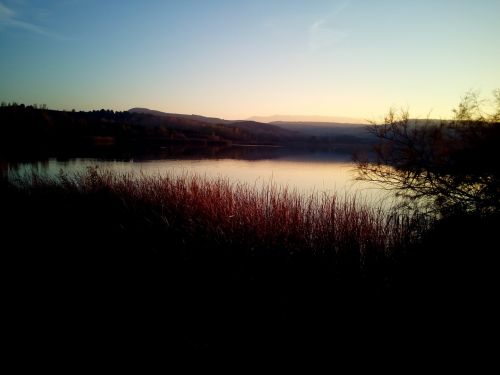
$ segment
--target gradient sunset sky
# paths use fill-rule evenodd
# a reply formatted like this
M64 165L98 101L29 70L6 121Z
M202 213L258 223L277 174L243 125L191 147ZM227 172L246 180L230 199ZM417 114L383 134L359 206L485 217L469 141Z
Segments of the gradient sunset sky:
M195 1L61 0L0 0L0 101L27 103L46 103L49 108L86 110L104 108L123 110L138 106L170 112L207 115L232 119L272 114L339 116L373 119L382 115L392 106L408 106L413 116L448 117L462 95L469 89L479 90L487 97L494 88L500 88L500 0L327 0L199 0Z

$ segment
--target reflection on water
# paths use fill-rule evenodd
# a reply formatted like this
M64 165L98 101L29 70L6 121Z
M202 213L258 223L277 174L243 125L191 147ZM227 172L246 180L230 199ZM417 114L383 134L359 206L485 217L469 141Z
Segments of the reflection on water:
M302 194L308 194L314 192L330 194L359 193L371 201L381 199L383 195L381 191L366 183L354 181L355 174L354 165L349 154L336 152L331 150L319 149L310 150L306 149L294 150L276 147L246 147L242 146L218 150L203 148L204 153L196 153L191 150L179 150L161 149L157 154L149 155L140 154L129 158L51 158L44 160L27 161L8 164L8 174L21 173L32 170L42 174L57 175L61 169L69 174L85 171L87 167L96 166L102 169L108 169L121 173L163 174L178 175L192 173L209 178L226 178L233 182L241 182L257 187L271 182L279 186L285 186Z

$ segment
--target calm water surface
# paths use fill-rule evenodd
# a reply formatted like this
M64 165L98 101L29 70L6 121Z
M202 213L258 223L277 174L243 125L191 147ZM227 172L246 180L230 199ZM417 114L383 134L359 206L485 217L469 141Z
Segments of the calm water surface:
M314 192L322 194L358 194L373 202L383 199L386 194L371 184L355 181L355 166L349 154L341 154L329 152L312 152L282 153L260 158L242 158L237 156L211 157L201 156L158 158L132 158L125 160L94 158L72 158L63 160L55 158L51 158L41 161L36 161L8 164L7 173L11 176L15 173L28 172L32 170L47 175L56 175L62 170L67 173L83 172L89 167L96 166L101 169L107 169L121 173L127 173L153 175L176 175L195 174L209 179L224 178L232 182L244 183L258 188L264 184L272 183L298 192L307 195Z

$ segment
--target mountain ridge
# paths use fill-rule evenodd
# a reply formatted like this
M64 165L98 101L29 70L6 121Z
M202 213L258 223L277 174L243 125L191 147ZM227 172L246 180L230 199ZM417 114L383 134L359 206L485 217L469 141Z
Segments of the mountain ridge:
M290 123L290 122L313 123L335 123L367 125L369 122L363 119L357 118L338 116L331 116L309 115L272 115L270 116L253 116L248 119L254 121L267 123L282 122Z
M193 115L171 113L148 109L146 108L136 107L129 110L129 112L147 114L164 118L198 121L209 124L236 127L242 130L252 132L257 132L262 135L273 136L272 138L278 136L287 139L300 137L304 139L315 139L320 138L324 140L341 139L350 143L364 143L373 137L366 129L367 123L344 122L308 121L280 121L264 122L252 120L261 118L265 120L273 119L278 117L283 118L287 116L252 117L247 120L228 120L212 117L208 117L192 114ZM311 116L307 117L317 120L324 120L334 117L318 116ZM288 117L304 119L306 116L290 116ZM343 118L337 117L337 119L356 120L352 118Z
M133 107L127 111L133 113L138 113L149 114L158 116L167 117L185 118L194 120L203 121L208 123L219 124L228 124L234 122L233 120L227 120L219 118L213 117L209 117L193 114L186 114L172 113L155 110L150 109L142 107Z

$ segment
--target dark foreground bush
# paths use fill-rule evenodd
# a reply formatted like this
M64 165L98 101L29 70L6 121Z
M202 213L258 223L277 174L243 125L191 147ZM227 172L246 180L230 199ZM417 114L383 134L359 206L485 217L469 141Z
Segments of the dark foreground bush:
M281 350L336 347L351 348L376 346L380 337L409 341L435 331L427 325L442 312L454 310L457 300L467 305L471 293L459 293L466 272L481 273L481 264L490 262L488 255L478 263L479 269L447 270L447 257L453 261L452 251L442 252L450 228L429 230L431 222L416 214L389 212L360 204L356 200L314 195L308 198L271 185L259 190L221 180L209 181L191 176L179 178L167 177L125 176L90 169L86 174L48 179L34 174L2 183L3 250L9 309L23 334L39 345L47 336L62 342L91 342L95 345L133 340L160 340L161 345L189 350L210 348L239 350L258 349ZM445 336L453 330L444 321L442 327ZM458 250L462 245L455 240L449 243ZM444 304L440 294L454 298ZM459 268L469 263L460 258ZM472 279L468 286L478 287Z

